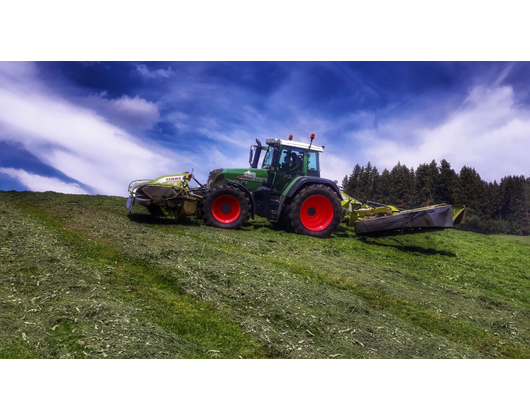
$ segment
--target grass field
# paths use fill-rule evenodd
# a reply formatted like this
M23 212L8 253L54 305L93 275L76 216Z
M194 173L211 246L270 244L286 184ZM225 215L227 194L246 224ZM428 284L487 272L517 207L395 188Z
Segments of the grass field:
M530 244L530 236L507 235L504 234L496 234L490 236L505 240L516 241L521 242L526 244Z
M180 223L152 218L138 205L128 217L124 198L37 193L0 192L0 358L530 358L530 244L453 230L370 238L356 236L352 228L341 227L332 238L324 240L279 231L262 218L237 231L215 229L193 219Z

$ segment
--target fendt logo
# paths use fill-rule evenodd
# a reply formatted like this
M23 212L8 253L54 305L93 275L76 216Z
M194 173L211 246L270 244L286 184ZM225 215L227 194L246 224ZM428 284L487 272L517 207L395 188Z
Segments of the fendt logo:
M267 181L266 180L265 178L260 178L256 177L256 174L251 172L245 172L244 175L241 175L237 177L238 180L242 180L249 181L259 182L263 183Z

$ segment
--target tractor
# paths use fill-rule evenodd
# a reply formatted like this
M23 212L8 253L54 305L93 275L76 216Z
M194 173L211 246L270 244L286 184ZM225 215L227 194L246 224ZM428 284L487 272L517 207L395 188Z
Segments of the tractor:
M320 177L320 156L324 151L324 146L313 146L315 135L311 134L309 143L296 142L291 134L288 140L273 138L267 139L265 147L258 139L250 149L249 168L237 169L215 169L210 172L206 184L201 184L190 172L174 175L166 175L153 180L137 180L130 183L127 209L131 212L135 203L145 206L152 215L179 219L193 215L216 228L239 229L250 218L260 216L283 229L305 235L322 238L329 237L337 228L345 215L358 234L402 228L445 228L464 221L466 211L463 207L454 209L449 206L439 205L413 210L401 211L392 206L381 205L374 208L363 204L342 192L334 181ZM191 179L197 183L198 187L189 187Z

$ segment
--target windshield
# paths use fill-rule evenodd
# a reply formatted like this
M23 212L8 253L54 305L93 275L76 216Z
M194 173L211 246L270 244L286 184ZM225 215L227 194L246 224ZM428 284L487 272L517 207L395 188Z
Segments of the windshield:
M262 169L269 169L271 165L273 153L271 148L268 149L262 164Z

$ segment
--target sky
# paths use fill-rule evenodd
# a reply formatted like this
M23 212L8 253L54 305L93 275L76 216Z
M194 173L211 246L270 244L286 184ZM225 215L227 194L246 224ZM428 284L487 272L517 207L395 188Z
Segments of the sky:
M193 170L199 180L205 181L210 169L248 167L248 152L255 139L286 138L292 133L296 141L308 141L311 133L316 133L315 144L326 146L321 161L323 177L340 181L358 164L365 165L369 161L381 171L399 163L416 168L419 164L446 159L457 172L463 165L474 167L484 180L491 182L508 175L530 175L530 83L530 62L110 62L55 62L0 62L0 190L53 191L76 194L98 194L126 196L129 181Z

